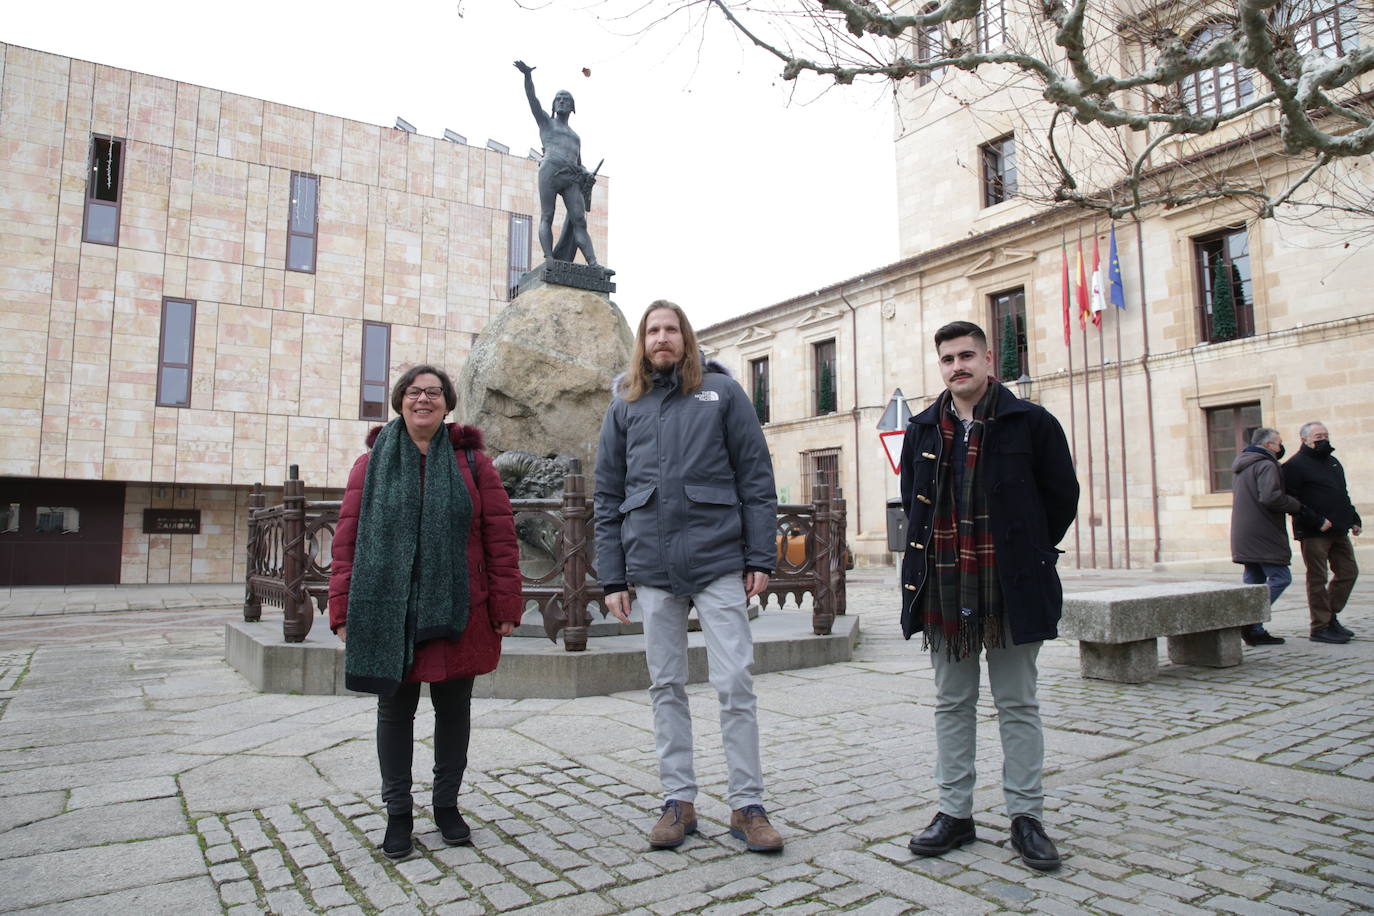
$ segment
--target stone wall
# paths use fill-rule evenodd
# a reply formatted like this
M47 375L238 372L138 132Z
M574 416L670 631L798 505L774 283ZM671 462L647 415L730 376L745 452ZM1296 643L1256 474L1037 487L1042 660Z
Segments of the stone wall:
M8 432L0 446L0 473L29 476L235 486L282 479L293 462L309 483L341 487L369 424L358 419L362 321L391 324L390 376L422 359L445 366L456 377L476 336L506 301L509 214L535 214L535 163L526 159L0 43L0 372L0 416ZM87 161L93 132L125 139L119 246L82 243ZM191 405L185 409L155 406L161 307L164 296L196 301ZM320 176L317 270L313 275L285 270L289 183L293 169ZM589 216L597 250L606 251L606 207Z

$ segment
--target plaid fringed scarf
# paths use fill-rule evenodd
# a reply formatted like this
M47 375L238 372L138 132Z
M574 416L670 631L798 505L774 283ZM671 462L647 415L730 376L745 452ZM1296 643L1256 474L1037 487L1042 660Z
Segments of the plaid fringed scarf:
M977 652L979 647L994 648L1002 646L1003 614L985 489L981 485L983 437L988 424L996 421L996 405L1001 386L993 379L974 410L959 493L954 492L953 458L955 435L963 436L960 420L950 412L950 393L942 395L938 411L943 447L936 475L936 500L923 606L925 647L938 652L943 644L948 658L955 662Z

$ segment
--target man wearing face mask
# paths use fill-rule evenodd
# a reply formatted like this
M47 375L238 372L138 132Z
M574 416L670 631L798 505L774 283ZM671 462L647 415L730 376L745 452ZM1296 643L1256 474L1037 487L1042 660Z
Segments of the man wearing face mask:
M1330 523L1305 510L1299 500L1285 491L1283 473L1278 462L1285 453L1280 433L1276 429L1260 427L1252 434L1251 445L1238 454L1233 464L1231 537L1232 561L1243 566L1243 583L1267 585L1271 608L1292 581L1290 569L1292 551L1288 540L1284 515L1304 513L1304 520L1320 530L1323 524L1329 529ZM1242 637L1248 646L1283 644L1285 640L1269 633L1261 622L1242 628Z
M1319 527L1303 516L1295 516L1293 526L1305 564L1312 641L1334 644L1348 643L1354 633L1340 624L1337 616L1344 607L1359 573L1349 535L1360 536L1363 523L1349 496L1343 466L1334 456L1327 428L1319 421L1305 423L1300 430L1302 448L1282 466L1286 490L1315 514L1328 521L1328 527Z

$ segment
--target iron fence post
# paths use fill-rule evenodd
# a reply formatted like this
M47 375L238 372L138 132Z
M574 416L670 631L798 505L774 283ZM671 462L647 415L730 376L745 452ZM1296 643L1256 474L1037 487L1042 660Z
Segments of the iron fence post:
M286 642L303 642L313 625L313 615L310 611L308 597L303 589L306 568L305 545L305 507L304 486L298 475L298 466L292 465L290 469L291 477L283 483L283 565L284 603L283 634Z
M833 577L831 570L832 554L836 548L831 522L830 486L823 476L813 487L813 524L812 529L815 549L811 571L815 578L815 588L813 610L813 632L817 635L830 635L835 614L833 587Z
M580 460L573 459L564 481L562 516L561 550L563 559L562 603L567 622L563 633L565 651L586 651L590 618L587 607L587 587L586 578L589 566L586 554L589 511Z
M264 508L265 496L261 482L255 482L249 496L249 516L245 581L244 621L249 622L261 621L262 605L261 598L256 593L253 586L253 577L261 567L261 555L263 547L261 533L261 522L256 516L257 512Z

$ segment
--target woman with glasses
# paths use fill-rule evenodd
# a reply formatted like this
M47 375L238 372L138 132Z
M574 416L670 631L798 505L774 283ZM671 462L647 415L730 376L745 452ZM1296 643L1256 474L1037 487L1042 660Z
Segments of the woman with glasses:
M470 703L474 678L497 668L502 638L512 632L522 613L519 556L510 502L491 460L482 452L482 435L476 428L443 422L457 402L450 376L432 365L419 365L404 373L393 386L390 403L399 416L368 433L369 452L358 458L350 473L333 542L333 561L329 592L330 626L345 643L346 687L378 696L377 747L387 824L381 850L390 858L404 858L414 850L411 784L414 720L422 683L428 683L435 714L433 814L443 840L450 845L470 844L471 831L457 808L457 797L466 766L470 729Z

